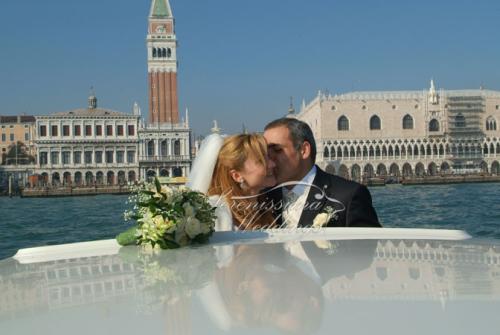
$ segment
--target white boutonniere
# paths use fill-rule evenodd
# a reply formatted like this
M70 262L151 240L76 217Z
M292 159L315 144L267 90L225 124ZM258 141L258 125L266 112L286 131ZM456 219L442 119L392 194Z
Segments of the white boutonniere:
M316 215L315 219L314 217L312 228L319 228L323 227L328 224L328 222L332 219L336 219L337 215L333 208L330 206L326 206L328 207L325 207L324 211Z

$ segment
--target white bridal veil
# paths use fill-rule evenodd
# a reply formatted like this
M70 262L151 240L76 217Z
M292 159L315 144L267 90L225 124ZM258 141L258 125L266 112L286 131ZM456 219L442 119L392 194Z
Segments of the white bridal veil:
M218 134L211 134L203 140L192 168L186 186L191 189L206 193L208 191L215 167L218 155L224 140L222 136Z

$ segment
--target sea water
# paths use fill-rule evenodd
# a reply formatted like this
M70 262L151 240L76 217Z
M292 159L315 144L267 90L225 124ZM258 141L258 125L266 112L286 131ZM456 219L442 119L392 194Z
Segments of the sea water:
M29 199L0 197L0 259L12 256L20 248L113 238L119 233L133 224L124 222L123 213L128 207L127 196L102 195L104 196ZM500 184L491 183L489 184L468 184L417 186L392 185L370 188L374 204L381 222L386 227L440 228L447 229L463 229L473 236L483 238L500 239Z

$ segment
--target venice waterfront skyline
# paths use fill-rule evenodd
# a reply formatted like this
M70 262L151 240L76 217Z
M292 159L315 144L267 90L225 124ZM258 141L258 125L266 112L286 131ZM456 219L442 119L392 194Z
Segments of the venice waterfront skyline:
M494 32L499 30L500 3L492 1L452 1L408 3L393 1L365 3L360 1L342 2L311 1L306 4L293 0L286 3L257 1L247 3L222 0L215 3L184 2L172 0L171 4L176 21L179 44L179 81L180 111L190 108L190 119L196 134L207 133L213 119L217 119L225 132L239 132L243 123L251 130L261 130L266 122L285 113L292 95L297 107L304 97L308 102L319 89L337 93L362 90L389 90L424 89L432 76L439 87L452 89L485 87L498 90L500 49ZM44 115L85 106L90 86L94 86L103 107L125 112L131 111L134 101L138 101L146 117L147 103L146 52L145 39L150 1L132 1L40 2L29 0L23 2L9 1L1 5L0 27L3 50L0 56L0 98L3 104L0 114L23 114Z

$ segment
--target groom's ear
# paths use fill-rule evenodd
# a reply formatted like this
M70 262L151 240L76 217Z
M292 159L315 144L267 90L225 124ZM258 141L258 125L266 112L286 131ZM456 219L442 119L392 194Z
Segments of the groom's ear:
M301 158L305 160L310 158L311 156L311 145L308 141L304 141L301 146L300 151Z

